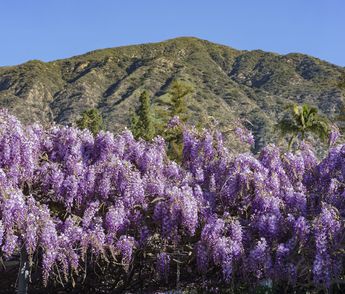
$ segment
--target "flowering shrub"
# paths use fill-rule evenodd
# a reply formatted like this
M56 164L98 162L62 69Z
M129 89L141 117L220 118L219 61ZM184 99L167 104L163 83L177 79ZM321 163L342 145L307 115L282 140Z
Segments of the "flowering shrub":
M184 140L183 159L181 165L169 160L165 152L165 141L157 136L152 142L136 141L128 130L118 136L102 131L94 138L89 131L60 126L44 129L38 125L25 126L3 109L0 115L0 255L5 259L16 256L24 245L31 266L40 266L44 285L58 276L65 281L73 281L76 277L88 275L88 266L92 263L115 269L112 273L114 280L143 277L162 283L172 283L187 276L200 280L226 284L230 287L268 284L293 288L313 287L321 289L340 282L344 274L345 156L345 145L331 148L326 158L318 162L310 146L303 142L298 153L283 153L273 145L266 146L257 158L248 153L234 156L224 147L221 134L217 132L197 131L192 128L185 128L183 136Z

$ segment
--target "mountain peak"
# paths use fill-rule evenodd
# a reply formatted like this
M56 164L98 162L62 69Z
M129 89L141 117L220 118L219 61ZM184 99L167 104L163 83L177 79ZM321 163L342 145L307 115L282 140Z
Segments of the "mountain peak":
M81 55L46 63L38 60L33 60L18 66L0 67L0 107L7 107L25 122L40 121L44 123L56 122L64 124L73 123L83 110L93 107L100 109L108 130L116 131L128 125L130 115L137 104L140 93L145 89L152 93L154 107L160 107L160 101L169 87L172 81L178 79L187 81L195 87L195 93L188 98L189 108L192 114L191 118L194 123L200 121L201 117L213 116L224 126L229 126L240 117L245 117L252 122L252 129L257 139L257 149L274 138L273 127L287 103L293 102L313 104L331 118L336 118L344 104L344 93L337 88L338 82L345 69L306 55L293 53L285 55L281 55L260 50L242 51L193 37L180 37L156 43L141 44L96 50Z

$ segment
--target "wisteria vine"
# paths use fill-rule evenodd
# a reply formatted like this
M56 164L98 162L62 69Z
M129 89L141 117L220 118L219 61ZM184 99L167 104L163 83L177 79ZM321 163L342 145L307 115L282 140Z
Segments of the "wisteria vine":
M176 279L176 270L187 271L204 280L213 279L222 283L256 285L269 282L274 285L330 287L344 277L345 145L333 146L325 159L318 161L310 146L304 142L297 153L285 153L273 145L266 146L257 157L249 153L234 155L225 147L220 132L185 128L183 135L183 159L180 166L167 158L164 139L157 137L151 142L135 140L129 130L115 136L108 132L101 132L94 138L89 131L63 126L55 126L45 129L37 123L26 127L5 110L0 110L0 255L5 259L13 258L24 247L29 257L30 265L37 263L41 269L44 285L58 273L66 282L81 274L87 274L85 265L92 259L99 259L115 265L126 273L147 269L152 278L165 282Z

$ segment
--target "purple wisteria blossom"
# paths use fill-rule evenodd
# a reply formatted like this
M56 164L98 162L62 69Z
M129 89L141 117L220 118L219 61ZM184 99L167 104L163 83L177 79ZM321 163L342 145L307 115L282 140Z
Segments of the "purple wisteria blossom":
M253 289L260 284L283 285L297 292L299 286L308 283L317 290L331 288L345 273L344 265L345 167L345 145L336 145L336 133L330 139L331 147L325 157L319 161L311 146L304 142L295 153L286 153L274 145L265 146L258 155L247 153L236 155L225 147L221 133L216 130L199 130L181 124L175 119L170 123L183 129L183 159L179 164L168 159L164 138L158 137L149 142L134 139L129 130L116 135L101 131L95 138L89 131L58 125L46 128L36 124L26 127L7 111L0 110L0 257L4 260L17 257L22 250L26 250L32 271L41 272L44 285L56 277L69 281L78 276L87 274L90 267L96 272L99 264L105 265L103 270L115 278L144 275L153 281L158 278L168 283L176 282L179 271L180 277L225 284L241 287L245 284ZM245 143L253 144L253 137L242 129L236 133Z

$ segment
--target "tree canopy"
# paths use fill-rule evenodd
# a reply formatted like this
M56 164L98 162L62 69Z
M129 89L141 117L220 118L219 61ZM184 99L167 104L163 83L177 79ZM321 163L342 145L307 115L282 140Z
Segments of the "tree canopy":
M145 90L142 93L139 98L139 105L131 119L131 124L130 128L133 134L136 139L141 138L147 140L151 140L155 135L155 127L153 121L153 115L151 107L151 100L149 92Z
M103 125L103 121L102 117L100 113L97 108L91 108L93 109L86 110L82 113L82 117L76 121L77 127L81 129L89 129L92 133L94 135L98 134L101 129L102 131Z
M283 135L290 135L289 144L289 149L291 148L293 141L297 138L304 140L307 134L311 134L315 136L319 139L324 142L326 141L331 130L331 124L329 120L324 116L319 113L317 108L310 106L306 104L302 105L293 104L289 105L287 111L281 120L278 124L278 126Z

